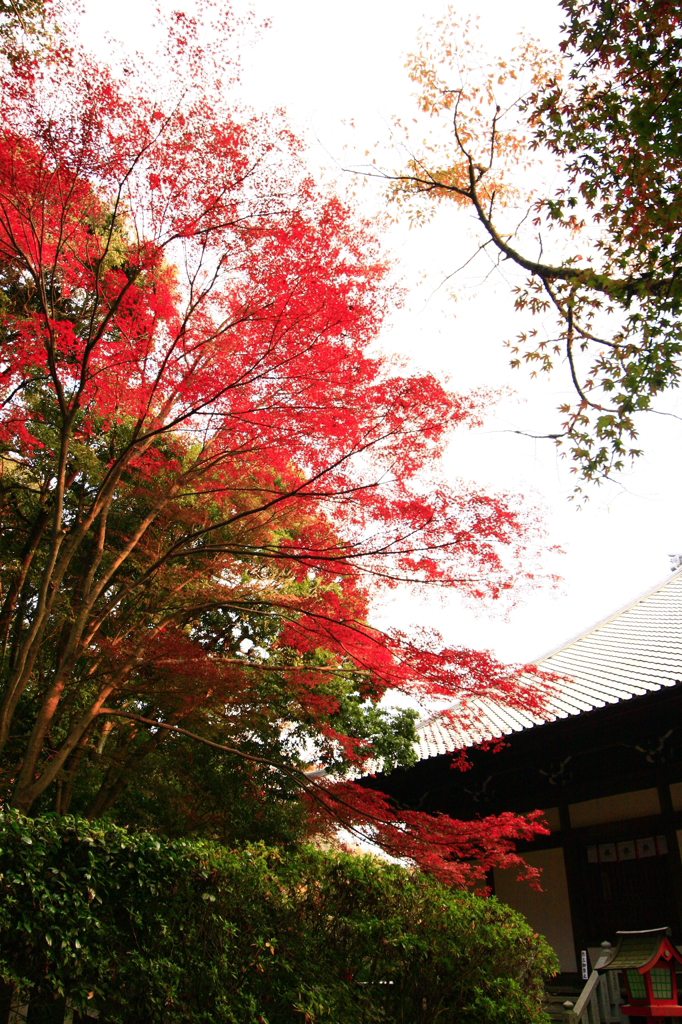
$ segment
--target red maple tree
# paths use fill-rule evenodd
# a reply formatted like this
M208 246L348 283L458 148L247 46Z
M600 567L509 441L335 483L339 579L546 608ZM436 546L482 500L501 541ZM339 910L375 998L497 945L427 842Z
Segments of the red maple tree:
M520 578L523 546L538 524L513 501L438 479L438 459L450 429L477 421L477 401L448 392L434 377L407 373L367 351L393 301L376 241L338 199L320 194L301 167L298 143L283 122L229 109L219 54L202 43L202 25L176 14L168 28L168 60L158 89L149 69L103 67L61 38L38 58L14 52L1 77L0 240L2 379L0 490L3 504L0 741L5 796L15 807L68 809L74 786L94 757L105 766L88 812L97 815L111 807L144 755L181 730L295 781L306 794L314 818L367 826L390 853L408 856L460 884L497 864L517 863L512 841L543 829L535 820L505 815L468 824L414 813L398 818L385 800L346 781L320 781L302 770L312 761L337 779L379 753L388 765L410 762L411 718L377 707L388 688L459 699L463 717L475 717L476 698L484 696L515 708L542 709L542 690L485 654L444 646L437 636L380 631L368 624L370 602L386 588L439 586L475 597L496 597ZM227 11L213 37L235 27Z

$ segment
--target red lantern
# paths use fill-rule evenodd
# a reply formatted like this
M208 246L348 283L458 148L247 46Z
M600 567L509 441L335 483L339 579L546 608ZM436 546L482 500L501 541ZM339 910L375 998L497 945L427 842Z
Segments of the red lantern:
M661 1018L682 1018L682 1007L678 1003L677 983L675 973L676 963L682 963L682 958L670 940L670 928L660 928L643 931L617 932L618 944L611 960L601 966L602 970L621 970L629 998L629 1004L621 1006L621 1013L641 1018L649 1024L661 1024Z

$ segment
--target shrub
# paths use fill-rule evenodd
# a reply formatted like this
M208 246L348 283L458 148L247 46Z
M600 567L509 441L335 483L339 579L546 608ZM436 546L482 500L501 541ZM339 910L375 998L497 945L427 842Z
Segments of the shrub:
M55 816L32 820L8 811L0 819L0 977L36 1006L62 996L84 1014L92 1007L110 1024L290 1024L298 1019L304 1024L431 1024L466 1020L468 1024L538 1024L547 1020L541 1008L542 976L556 969L553 953L518 914L494 900L445 888L430 878L374 859L311 850L280 851L259 845L233 852L205 842L161 841L152 835Z

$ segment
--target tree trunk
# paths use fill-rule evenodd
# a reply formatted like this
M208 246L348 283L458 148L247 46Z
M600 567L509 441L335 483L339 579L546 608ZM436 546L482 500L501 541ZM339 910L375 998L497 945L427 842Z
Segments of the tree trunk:
M58 793L55 802L55 812L62 815L68 814L75 785L76 778L90 739L91 729L87 729L84 733L68 763L68 768L64 773L64 778L57 780Z
M168 732L160 729L155 735L151 735L140 749L136 750L125 759L119 758L117 764L110 766L100 787L85 813L86 819L93 820L101 816L110 809L127 786L131 768L136 763L168 739ZM184 719L177 714L169 717L168 724L177 724ZM136 729L124 745L129 746L137 734Z
M109 769L104 781L85 813L85 817L89 820L94 820L102 815L112 807L127 785L127 779L121 769L116 772ZM109 778L109 772L113 773Z

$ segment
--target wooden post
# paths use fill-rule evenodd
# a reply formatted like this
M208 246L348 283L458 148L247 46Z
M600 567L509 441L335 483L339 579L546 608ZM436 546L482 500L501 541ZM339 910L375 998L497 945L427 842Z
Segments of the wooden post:
M673 929L676 942L682 935L682 860L678 841L671 795L668 781L663 776L659 776L657 786L663 821L663 831L666 837L668 848L668 857L672 886L672 891L671 895L677 921L677 929Z
M581 950L586 948L586 930L584 926L584 913L582 893L584 887L581 869L583 868L582 861L584 851L582 844L577 844L573 837L568 802L563 796L558 802L560 821L560 837L563 849L567 884L570 914L578 976L581 974Z
M12 1006L12 1000L14 991L14 987L10 984L0 983L0 1024L9 1024L9 1019Z

